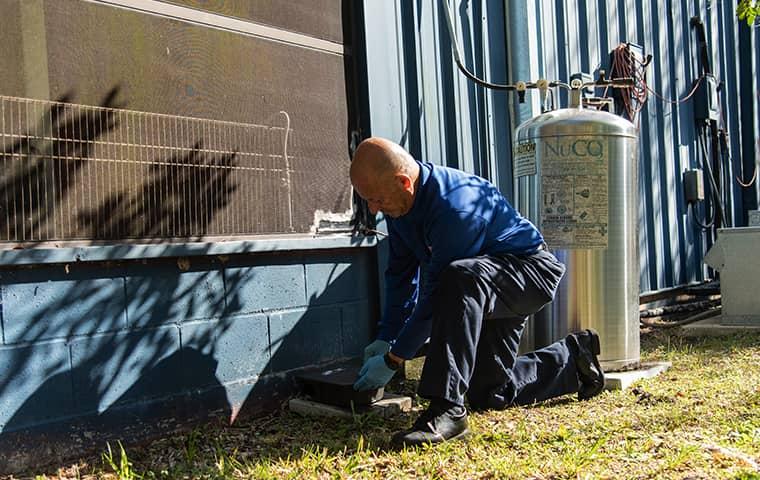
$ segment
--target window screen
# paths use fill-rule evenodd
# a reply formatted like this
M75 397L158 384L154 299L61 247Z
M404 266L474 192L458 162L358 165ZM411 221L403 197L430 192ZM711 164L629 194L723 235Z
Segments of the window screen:
M343 43L345 15L341 0L221 2L178 1L171 3L143 0L102 3L74 0L4 0L0 40L5 46L0 53L0 241L7 244L56 240L198 239L203 237L309 233L325 218L347 218L351 209L347 131L351 130L346 77L350 46ZM197 9L206 5L200 22ZM288 6L277 10L274 3Z

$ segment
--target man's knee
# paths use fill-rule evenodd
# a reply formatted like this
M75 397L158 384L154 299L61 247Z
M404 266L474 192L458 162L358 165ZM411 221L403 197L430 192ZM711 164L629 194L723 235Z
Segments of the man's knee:
M444 290L456 289L457 291L461 291L467 287L476 284L476 276L473 271L471 263L466 259L462 260L457 260L452 262L439 273L438 282L439 289Z

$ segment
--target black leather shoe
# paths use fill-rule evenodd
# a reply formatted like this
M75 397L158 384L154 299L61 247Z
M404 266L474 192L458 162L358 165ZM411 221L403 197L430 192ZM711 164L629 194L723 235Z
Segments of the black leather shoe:
M448 408L442 408L432 405L416 420L411 429L396 433L392 439L392 444L397 447L409 446L416 446L426 444L433 444L464 437L469 433L466 408L459 406Z
M576 350L576 365L580 386L577 397L581 400L587 400L597 395L603 391L604 387L604 374L597 357L601 353L599 335L594 329L588 329L584 331L572 334L569 337Z

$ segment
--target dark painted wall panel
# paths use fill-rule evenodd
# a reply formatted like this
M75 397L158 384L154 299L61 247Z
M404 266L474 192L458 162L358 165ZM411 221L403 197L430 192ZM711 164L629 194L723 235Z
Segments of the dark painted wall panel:
M341 339L341 313L338 307L313 307L309 309L298 310L270 315L271 349L271 366L273 371L285 371L297 368L304 367L342 356Z
M209 235L310 233L320 212L350 213L352 207L348 171L349 94L346 81L348 61L342 55L82 0L29 1L5 0L0 25L5 48L0 60L0 96L10 96L0 104L0 185L12 198L0 197L0 242L70 239L181 238L190 240ZM34 100L57 101L65 103L39 103Z
M235 296L234 301L228 301L228 310L230 314L244 314L277 308L296 307L306 305L305 291L304 266L299 262L295 261L291 264L287 263L246 267L239 267L231 266L225 269L225 278L227 291Z
M366 339L374 338L376 327L375 323L366 321L367 318L374 318L373 311L373 304L369 299L365 301L343 305L341 311L342 350L343 356L352 357L362 356L364 348L367 346Z
M126 328L124 277L118 276L118 271L104 269L88 272L76 266L59 265L48 269L20 271L0 271L0 297L2 301L4 342L8 344L20 342L29 342L33 343L56 338L69 339L76 336L122 330Z
M225 294L223 274L218 262L210 262L202 258L199 265L192 265L199 260L191 257L164 264L162 269L157 271L156 264L128 266L126 273L127 316L130 328L137 328L149 325L185 322L189 320L219 318L225 314Z
M269 352L269 335L268 316L263 314L258 315L238 316L216 322L197 322L181 326L182 344L183 348L195 349L203 354L212 356L217 363L215 371L215 380L222 383L254 379L269 372L270 357ZM196 384L205 378L194 378L191 367L185 375L188 385Z
M122 416L138 419L160 417L161 413L179 418L207 414L203 405L230 417L269 409L283 393L296 389L291 377L280 373L358 356L369 341L377 319L377 274L373 249L355 249L269 254L243 254L220 257L171 258L125 262L83 262L0 269L1 286L0 323L5 344L0 346L0 471L7 469L11 458L29 462L40 435L71 440L71 444L55 446L75 453L92 438L103 438ZM189 404L195 405L190 413L172 409ZM23 336L26 344L10 344ZM102 327L116 323L112 330Z
M306 296L310 305L323 305L355 301L363 297L362 286L367 285L370 280L368 276L372 269L366 257L357 259L351 263L346 262L344 257L335 256L331 257L327 256L321 258L321 263L311 263L306 265L305 275L306 281Z
M342 23L340 22L343 2L352 0L250 0L168 0L173 3L229 16L241 18L313 36L335 42L342 43L343 39Z
M70 366L69 350L64 342L47 342L36 345L22 346L0 347L0 431L10 431L26 426L48 422L71 414L76 411L73 403L72 380Z
M78 412L86 413L101 412L116 405L163 397L181 390L182 363L178 354L180 347L178 327L168 326L134 333L89 337L71 342L72 373L75 403ZM171 357L171 366L166 371L155 368Z

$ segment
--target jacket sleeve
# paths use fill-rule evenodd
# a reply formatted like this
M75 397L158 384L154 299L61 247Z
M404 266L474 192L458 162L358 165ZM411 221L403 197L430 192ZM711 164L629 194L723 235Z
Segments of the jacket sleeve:
M388 264L384 275L386 292L384 313L379 324L378 339L384 340L392 344L397 337L399 332L412 313L417 302L419 274L419 261L389 221L388 226L389 255Z
M413 358L418 350L430 336L432 326L433 296L441 271L456 259L470 258L479 255L484 243L487 225L483 218L470 212L453 211L449 214L440 216L432 221L427 229L429 239L431 243L431 253L430 260L422 265L421 270L422 281L417 306L399 333L391 350L397 356L407 359Z

